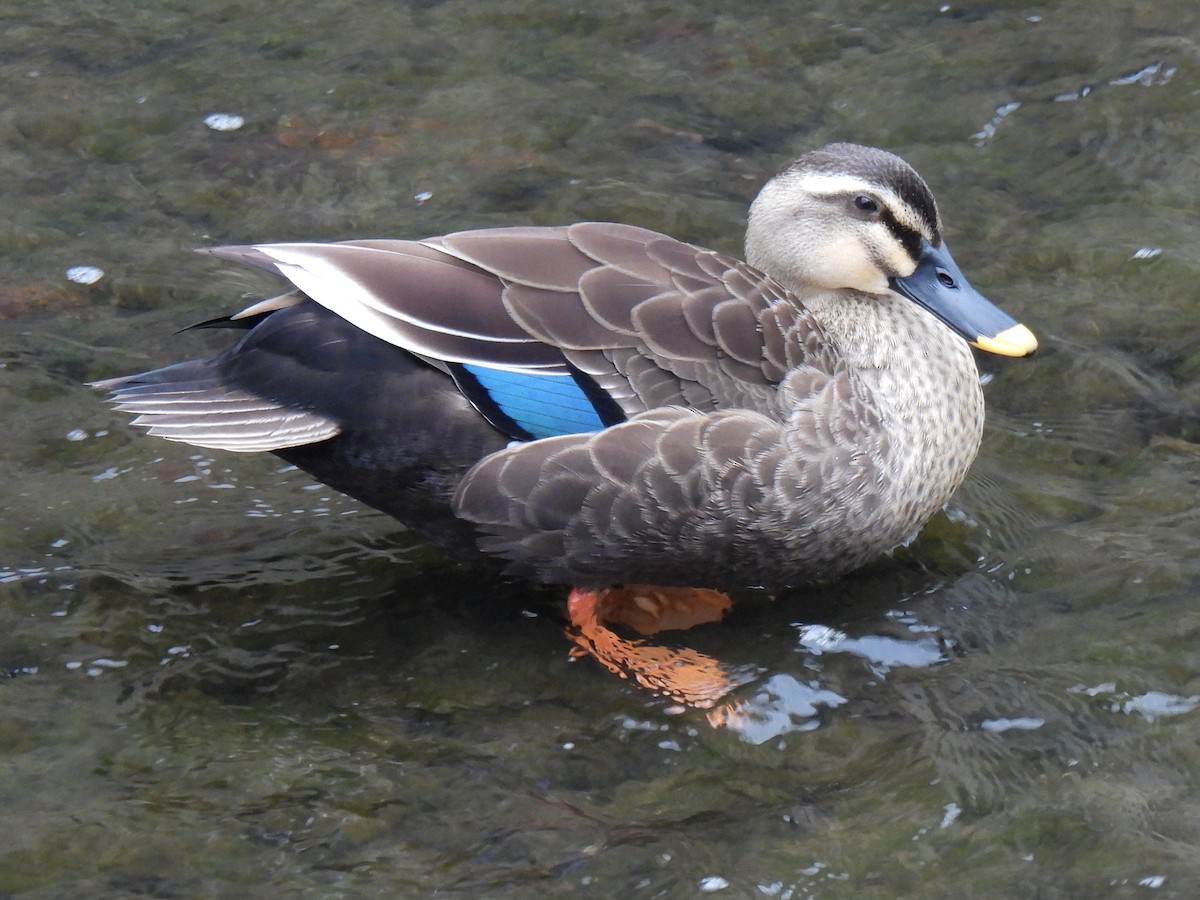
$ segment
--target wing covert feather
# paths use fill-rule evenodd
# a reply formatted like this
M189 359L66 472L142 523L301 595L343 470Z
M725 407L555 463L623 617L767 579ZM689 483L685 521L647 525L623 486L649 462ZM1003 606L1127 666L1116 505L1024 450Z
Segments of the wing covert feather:
M427 239L423 244L470 263L502 280L554 291L573 292L580 278L596 265L594 260L574 247L567 238L567 228L513 227L456 232L442 237Z

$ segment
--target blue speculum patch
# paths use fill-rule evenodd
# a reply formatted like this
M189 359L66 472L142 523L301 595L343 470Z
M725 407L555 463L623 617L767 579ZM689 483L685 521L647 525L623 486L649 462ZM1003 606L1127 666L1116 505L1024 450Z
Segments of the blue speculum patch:
M498 412L524 433L511 435L518 438L533 439L600 430L610 423L603 419L588 394L573 376L516 372L464 364L462 368L471 379L459 379L460 386L468 397L493 424L510 431L501 421L496 421L488 412Z

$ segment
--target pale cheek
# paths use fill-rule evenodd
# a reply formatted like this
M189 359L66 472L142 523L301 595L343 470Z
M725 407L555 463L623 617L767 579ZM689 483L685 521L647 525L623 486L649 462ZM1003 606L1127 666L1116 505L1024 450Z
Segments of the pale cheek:
M813 271L814 280L823 287L834 289L849 288L869 293L882 294L888 291L888 280L864 253L861 242L850 236L829 240L823 249L820 266Z
M906 277L912 274L916 267L914 260L894 241L883 245L885 250L884 259L887 270L898 277Z

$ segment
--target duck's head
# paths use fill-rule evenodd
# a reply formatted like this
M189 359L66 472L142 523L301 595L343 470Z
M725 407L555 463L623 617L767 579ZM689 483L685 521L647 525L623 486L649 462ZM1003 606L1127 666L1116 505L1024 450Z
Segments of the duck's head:
M942 240L940 215L930 189L912 167L892 153L858 145L837 142L802 155L767 183L751 206L746 241L746 261L777 278L802 297L815 292L849 290L872 295L901 295L925 308L976 347L1002 355L1027 356L1038 347L1034 335L976 291L961 272Z

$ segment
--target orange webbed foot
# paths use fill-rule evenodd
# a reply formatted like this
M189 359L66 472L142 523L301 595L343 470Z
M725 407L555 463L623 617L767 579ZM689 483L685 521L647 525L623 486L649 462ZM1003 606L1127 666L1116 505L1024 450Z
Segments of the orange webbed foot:
M645 636L666 630L684 630L699 625L720 621L732 606L732 600L722 592L700 588L682 588L640 584L611 586L593 592L574 588L568 600L568 612L573 624L590 616L602 622L627 626Z
M632 677L641 685L681 703L700 709L710 709L723 697L740 684L740 680L717 660L689 648L672 649L638 640L625 639L607 627L606 623L622 625L644 635L719 621L733 604L726 594L707 589L665 587L639 584L610 587L597 590L573 589L568 600L568 613L571 624L568 634L577 646L574 651L578 655L591 655L612 671L624 678Z

